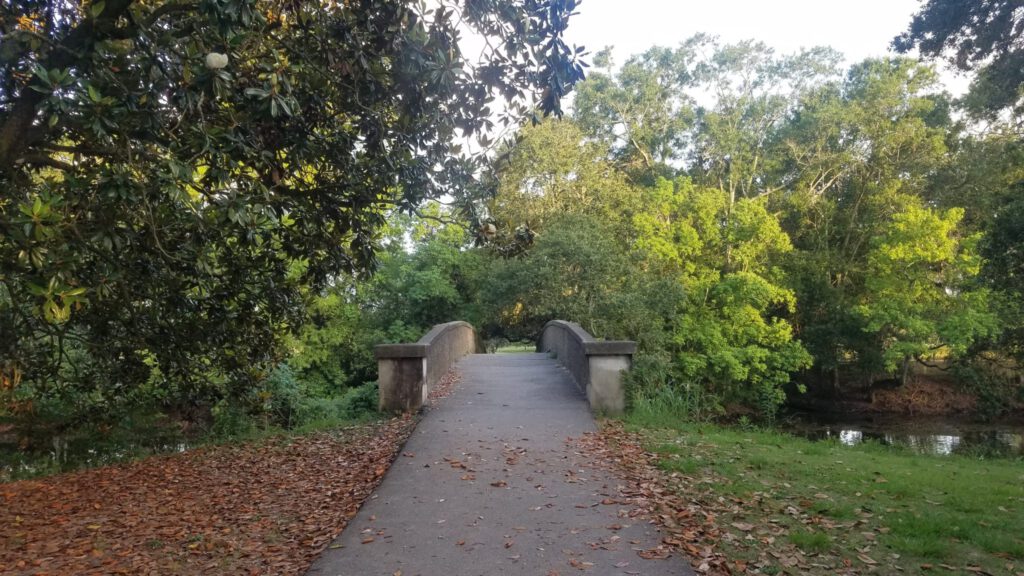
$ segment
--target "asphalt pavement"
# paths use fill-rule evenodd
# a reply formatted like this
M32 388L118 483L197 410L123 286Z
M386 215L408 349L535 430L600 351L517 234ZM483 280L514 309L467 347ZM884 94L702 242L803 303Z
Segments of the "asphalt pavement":
M693 575L685 559L674 556L664 559L642 559L637 552L657 546L662 539L655 526L628 515L629 507L618 503L617 481L609 472L588 466L569 439L597 429L584 396L561 365L543 354L482 354L467 356L456 365L462 377L450 397L429 408L380 485L339 538L324 553L307 574L314 576L444 576Z

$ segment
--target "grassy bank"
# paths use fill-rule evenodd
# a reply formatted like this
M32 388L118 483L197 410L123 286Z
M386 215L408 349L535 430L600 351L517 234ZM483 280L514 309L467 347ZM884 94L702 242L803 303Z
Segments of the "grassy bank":
M879 445L843 446L833 442L814 442L775 432L733 429L707 425L681 425L651 410L636 410L627 420L626 430L639 434L644 447L656 454L666 482L712 514L720 531L717 547L735 565L751 573L776 574L895 573L1024 574L1024 462L916 455Z
M123 415L110 425L87 425L57 434L52 427L39 426L34 430L21 430L0 418L0 483L42 477L64 472L93 468L206 446L254 441L277 436L302 436L321 431L370 423L384 418L376 411L377 389L373 382L330 397L308 397L297 394L269 396L265 406L258 412L227 404L215 407L211 418L186 427L156 409L140 410Z

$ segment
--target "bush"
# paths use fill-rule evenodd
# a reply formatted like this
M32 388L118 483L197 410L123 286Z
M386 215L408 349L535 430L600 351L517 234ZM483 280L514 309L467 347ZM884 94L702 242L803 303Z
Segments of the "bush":
M254 434L258 430L257 421L246 407L228 399L224 399L215 404L211 410L212 424L210 431L211 435L216 438L231 438L248 436Z
M707 421L722 412L718 399L697 384L680 381L674 377L672 364L666 356L658 354L638 354L634 359L632 370L626 373L625 384L629 401L630 419L650 425L669 426L684 422L700 422Z
M365 419L377 413L378 391L376 382L371 382L349 389L336 396L325 396L314 394L287 364L282 363L268 376L257 390L242 399L220 401L212 409L213 423L210 433L216 437L226 438L250 435L261 429L274 428L291 429L313 425L326 425Z
M298 407L295 420L299 426L305 426L313 424L335 422L345 419L344 414L345 413L344 396L328 398L307 398L302 400Z
M347 400L346 408L350 419L357 419L372 415L377 414L378 410L379 392L377 382L369 382L350 390L344 398Z
M298 405L294 420L294 426L306 426L364 419L377 414L378 394L377 382L370 382L358 387L350 389L341 396L322 398L303 398Z
M305 395L306 395L288 364L281 363L271 374L257 393L257 397L261 402L260 410L269 416L273 424L289 429L295 425L296 412Z
M966 391L977 397L977 412L982 419L995 419L1003 416L1024 404L1024 388L1019 381L1019 376L1012 376L1010 370L1002 369L990 362L977 359L972 362L955 366L954 373L958 383Z

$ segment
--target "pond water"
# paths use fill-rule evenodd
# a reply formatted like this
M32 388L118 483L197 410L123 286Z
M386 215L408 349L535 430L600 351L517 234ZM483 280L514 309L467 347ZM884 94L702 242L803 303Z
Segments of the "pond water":
M190 448L190 444L179 439L168 439L128 442L105 442L90 438L55 439L49 449L36 449L25 452L9 439L0 437L0 482L4 482L85 468L97 467L155 454L178 452L183 452Z
M906 448L921 454L944 455L959 454L973 456L1024 458L1024 423L980 423L944 418L880 415L842 415L811 413L794 413L783 419L782 428L794 434L813 440L834 440L843 445L856 445L868 441Z

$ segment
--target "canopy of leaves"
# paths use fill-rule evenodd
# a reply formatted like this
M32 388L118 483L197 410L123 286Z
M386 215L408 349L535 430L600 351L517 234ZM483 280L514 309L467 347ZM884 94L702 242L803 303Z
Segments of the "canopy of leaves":
M998 330L998 322L987 304L988 292L975 284L982 263L976 249L977 236L959 238L956 230L964 210L951 209L945 213L938 213L923 207L911 205L896 215L883 234L873 239L867 262L867 289L862 303L855 307L855 313L865 318L864 329L877 336L886 370L893 371L913 359L928 359L941 350L961 355L976 341L992 337Z
M522 257L497 261L483 284L482 300L491 317L498 325L491 330L511 340L536 340L547 320L566 317L579 323L591 333L603 337L629 338L651 346L664 344L666 324L675 316L682 297L681 287L672 279L658 277L640 268L612 224L591 215L569 212L550 220L530 251Z
M894 39L893 45L899 52L907 52L917 47L924 57L945 57L960 70L977 72L966 102L971 111L990 114L1008 108L1020 113L1023 102L1021 89L1024 84L1024 47L1021 42L1024 32L1024 11L1018 0L928 0L914 17L907 31Z
M6 381L21 380L34 398L78 387L99 394L90 401L101 409L156 374L176 384L190 401L248 386L281 358L283 335L303 322L304 295L328 285L338 273L361 273L374 265L375 237L389 208L412 208L426 198L466 193L481 159L460 153L459 139L487 135L496 99L510 101L509 122L538 106L543 113L560 113L559 100L583 74L578 54L561 40L575 0L474 0L284 3L262 0L106 0L67 2L25 0L5 3L0 11L3 42L0 54L0 348ZM462 25L490 41L479 62L467 60L458 48Z

